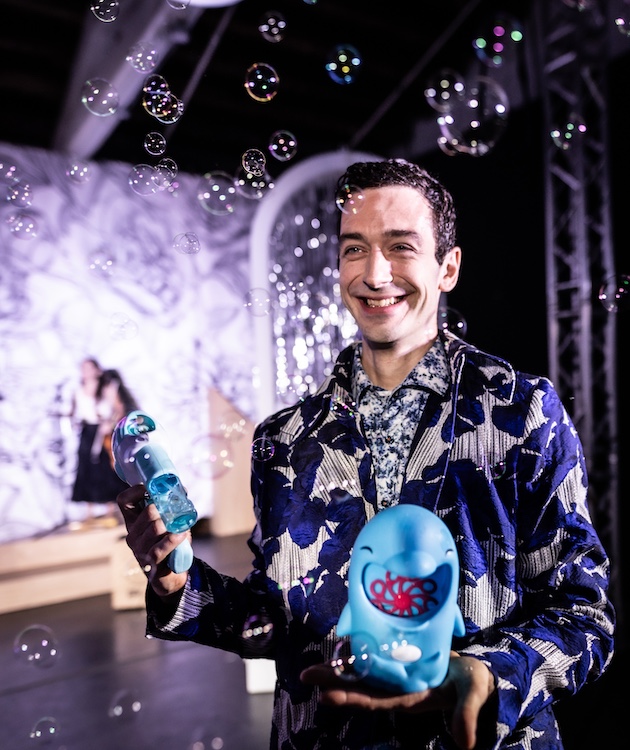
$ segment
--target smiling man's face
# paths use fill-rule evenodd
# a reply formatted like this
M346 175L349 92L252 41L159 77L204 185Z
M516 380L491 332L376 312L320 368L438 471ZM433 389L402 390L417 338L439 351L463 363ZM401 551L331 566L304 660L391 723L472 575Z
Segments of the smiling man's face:
M341 294L345 305L356 321L366 345L372 349L393 348L404 354L423 347L437 336L437 316L441 291L451 291L456 284L460 265L460 249L454 247L447 254L442 264L437 263L432 211L424 196L415 188L396 185L365 190L362 208L355 214L342 214L339 241L339 262Z

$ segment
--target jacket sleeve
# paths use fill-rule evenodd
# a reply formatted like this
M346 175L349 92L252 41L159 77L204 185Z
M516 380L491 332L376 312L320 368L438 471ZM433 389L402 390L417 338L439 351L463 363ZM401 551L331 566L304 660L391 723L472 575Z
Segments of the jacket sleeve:
M582 447L575 428L550 382L544 378L537 383L525 422L525 433L519 459L515 515L517 604L499 626L482 629L461 652L481 658L495 676L496 694L492 703L497 707L496 746L518 726L526 726L560 698L574 693L604 672L612 658L615 614L607 595L609 579L609 560L591 521L587 501L587 477Z
M262 578L255 561L253 570L244 581L220 573L200 559L194 558L186 584L177 603L166 604L148 587L146 596L147 618L147 635L167 640L180 640L191 641L233 652L244 658L273 658L277 629L285 625L278 621L279 613L273 616L263 589L258 583ZM255 533L249 543L251 548L255 548Z

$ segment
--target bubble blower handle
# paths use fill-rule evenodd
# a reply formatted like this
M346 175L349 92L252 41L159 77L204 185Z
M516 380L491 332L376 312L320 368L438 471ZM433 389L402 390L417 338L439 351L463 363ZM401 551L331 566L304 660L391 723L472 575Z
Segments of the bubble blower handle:
M156 430L156 422L144 412L135 409L119 421L112 434L112 451L114 459L114 468L119 477L130 485L145 484L148 496L147 503L154 503L165 525L168 532L177 533L187 531L196 523L198 515L183 486L170 459L162 446L155 442L151 442L150 435ZM187 571L192 564L193 554L190 542L186 538L168 555L167 562L172 571L178 573Z

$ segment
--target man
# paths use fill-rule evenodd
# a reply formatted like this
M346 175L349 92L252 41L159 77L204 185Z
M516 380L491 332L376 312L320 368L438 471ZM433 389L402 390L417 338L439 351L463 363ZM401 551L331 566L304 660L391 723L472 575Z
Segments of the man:
M188 574L173 574L163 561L183 535L167 534L154 507L141 508L142 487L123 492L119 500L128 528L128 542L148 576L148 632L160 638L191 640L251 657L275 658L278 673L270 747L303 750L358 750L382 748L529 748L562 748L551 703L573 693L605 671L613 652L614 612L606 596L609 562L588 516L584 459L576 431L548 379L516 373L507 362L484 353L437 327L440 296L456 287L462 254L455 242L455 215L449 193L423 169L400 160L353 164L339 182L360 186L363 197L358 211L341 215L339 242L340 284L344 303L357 321L362 340L342 352L332 374L317 393L265 420L255 431L273 449L253 457L251 483L257 522L250 540L255 564L244 583L224 576L196 559ZM347 599L347 570L356 534L379 510L397 503L416 503L438 514L447 525L457 543L461 570L458 602L465 621L466 636L454 638L448 673L441 686L421 692L399 695L340 680L330 666L338 640L334 629Z

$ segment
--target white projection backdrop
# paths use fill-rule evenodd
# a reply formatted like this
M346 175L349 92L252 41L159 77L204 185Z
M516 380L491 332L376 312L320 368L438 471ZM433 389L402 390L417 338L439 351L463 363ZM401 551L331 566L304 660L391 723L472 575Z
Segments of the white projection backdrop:
M0 542L43 534L75 518L82 503L70 502L76 462L77 437L67 417L82 358L94 355L103 367L118 369L143 409L152 414L164 428L171 453L202 516L212 515L212 477L196 466L196 451L209 434L208 392L212 387L222 393L239 415L254 416L257 384L253 323L245 303L249 287L249 226L260 201L240 198L233 214L218 216L205 211L196 199L199 176L179 174L169 188L148 196L137 195L128 184L130 165L118 163L89 164L90 179L78 184L65 174L70 161L61 154L0 144L1 190L17 184L20 207L8 200L0 202L0 536ZM21 210L37 224L37 236L25 239L10 218ZM185 255L173 247L174 238L189 231L199 239L199 252ZM8 181L7 168L17 183Z

